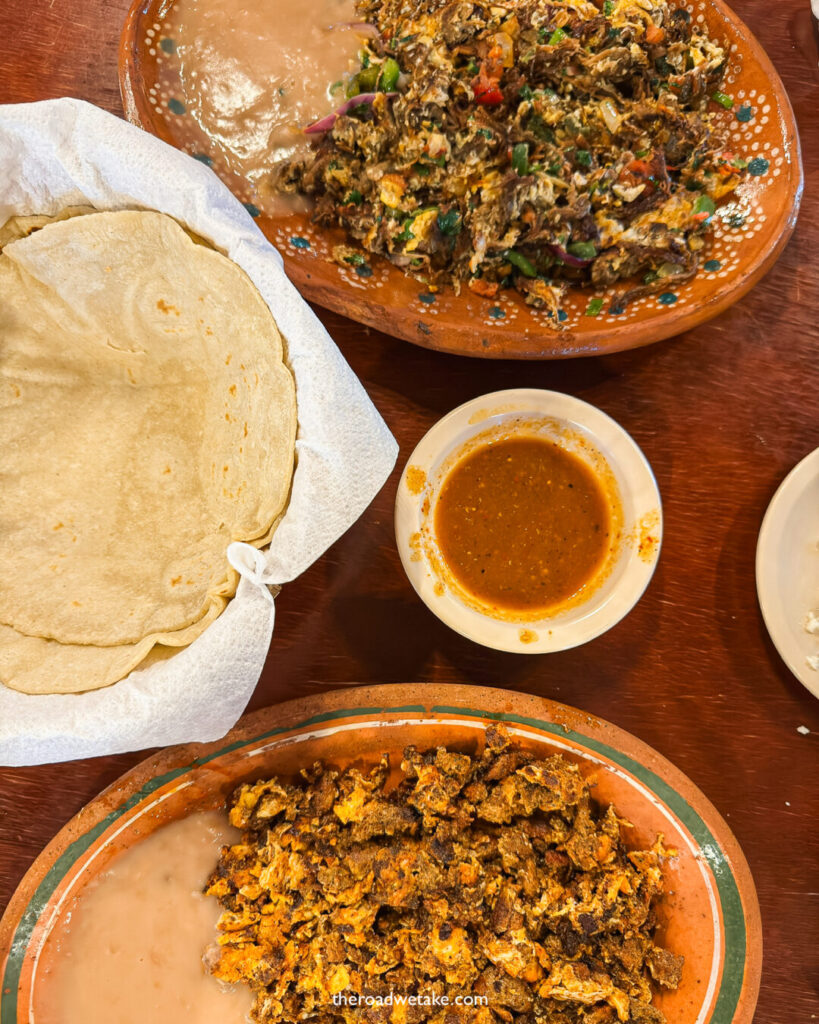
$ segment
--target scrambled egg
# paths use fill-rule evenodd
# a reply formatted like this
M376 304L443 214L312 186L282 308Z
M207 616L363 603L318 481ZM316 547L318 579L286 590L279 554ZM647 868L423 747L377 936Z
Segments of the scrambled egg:
M249 984L255 995L253 1017L260 1024L421 1024L617 1024L663 1024L664 1017L652 1004L652 983L675 989L681 978L682 958L656 944L654 905L663 893L662 860L671 855L659 839L650 850L627 850L620 833L624 825L612 808L599 809L578 766L556 755L541 761L512 745L502 727L489 727L484 752L474 757L441 748L422 753L412 747L405 749L399 785L390 789L387 757L366 772L352 767L343 772L317 763L296 784L274 779L241 786L231 797L230 821L244 832L240 842L224 849L205 891L221 903L218 955L209 959L209 970L223 982ZM340 996L381 997L381 1005L347 1005ZM464 997L482 996L482 1006L456 1002ZM410 1005L394 996L427 998ZM450 1000L444 1009L433 998Z

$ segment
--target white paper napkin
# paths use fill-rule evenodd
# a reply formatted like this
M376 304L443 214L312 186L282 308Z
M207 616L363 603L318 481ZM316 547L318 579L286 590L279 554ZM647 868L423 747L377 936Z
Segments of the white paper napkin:
M217 739L233 726L248 702L262 670L272 635L275 608L267 584L283 584L299 575L356 521L384 483L397 458L397 445L363 389L318 319L285 276L280 255L264 238L242 205L207 167L144 132L87 103L69 98L30 104L0 106L0 224L13 214L52 214L69 205L91 205L99 209L142 207L165 212L212 242L247 272L270 308L287 343L288 360L296 378L298 411L297 464L289 506L268 550L260 553L248 545L230 545L230 561L243 575L236 595L225 611L190 647L105 689L77 695L25 695L0 686L0 764L9 765L44 763L176 743Z

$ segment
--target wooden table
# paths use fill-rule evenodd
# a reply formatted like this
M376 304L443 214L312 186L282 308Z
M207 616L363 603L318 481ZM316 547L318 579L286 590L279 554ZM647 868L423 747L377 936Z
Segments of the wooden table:
M398 468L365 515L322 559L281 593L273 645L251 708L358 682L465 682L518 689L578 706L628 729L669 757L702 788L731 824L756 878L765 930L765 961L757 1024L802 1024L819 1017L815 952L819 944L816 781L819 705L785 669L767 635L756 600L753 557L764 509L780 481L819 441L819 112L816 38L807 0L736 0L734 5L765 45L788 88L801 129L808 188L796 234L778 265L752 294L732 310L699 330L636 353L550 364L491 363L435 355L325 312L318 312L402 445ZM480 393L522 385L565 390L603 408L633 434L654 467L665 504L665 543L657 574L640 604L620 625L589 645L563 654L537 657L495 654L464 640L439 623L417 599L402 571L393 538L392 513L398 471L419 438L445 412ZM129 0L1 0L0 10L0 102L18 102L73 94L121 115L115 49ZM50 766L0 770L0 910L43 844L89 799L143 757L143 752Z

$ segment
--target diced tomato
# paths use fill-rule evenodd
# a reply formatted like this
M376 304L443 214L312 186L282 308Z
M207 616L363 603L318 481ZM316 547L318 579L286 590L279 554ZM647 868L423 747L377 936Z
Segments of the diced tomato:
M499 290L499 282L492 282L477 278L474 278L469 281L468 286L470 290L479 295L486 298L494 298L497 294Z
M649 177L653 174L653 169L651 164L645 160L641 159L634 159L626 166L625 170L637 177Z
M711 215L707 212L704 211L693 215L692 219L698 223L702 223L708 220Z
M647 44L654 45L661 43L665 37L664 29L651 23L646 30L645 37Z
M478 86L474 88L476 103L488 106L500 105L503 101L503 94L497 87L483 88Z
M473 81L472 86L477 104L489 106L497 105L503 102L503 95L499 87L500 78L502 71L502 65L496 60L491 57L481 65L479 73Z

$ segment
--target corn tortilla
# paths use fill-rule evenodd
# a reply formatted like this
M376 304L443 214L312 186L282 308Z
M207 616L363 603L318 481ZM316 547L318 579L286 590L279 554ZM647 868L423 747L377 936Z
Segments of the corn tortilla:
M41 664L37 686L59 665L100 666L74 688L87 689L125 675L157 642L177 647L215 618L235 591L236 577L224 554L231 540L267 544L285 506L292 478L296 423L295 386L284 360L283 343L268 307L242 269L217 252L198 244L169 216L147 211L118 211L56 221L7 244L0 255L0 521L0 640L0 679L12 686ZM75 671L53 687L64 692ZM118 648L107 655L93 649Z

